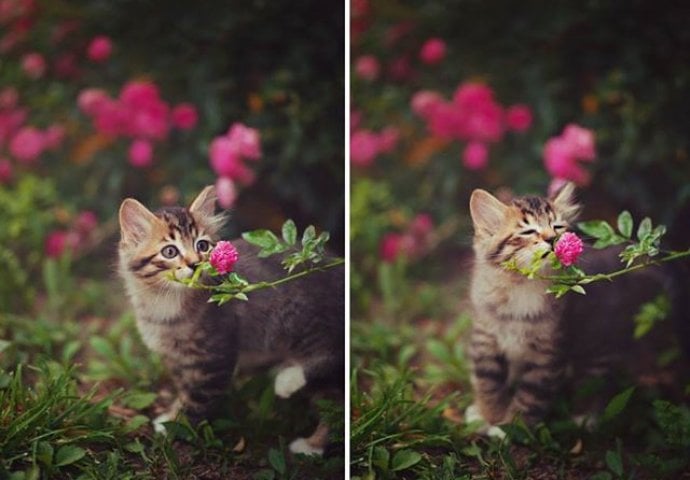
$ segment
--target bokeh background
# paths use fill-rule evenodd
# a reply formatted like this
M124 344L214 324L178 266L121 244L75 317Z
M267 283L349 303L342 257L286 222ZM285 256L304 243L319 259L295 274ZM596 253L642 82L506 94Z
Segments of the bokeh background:
M169 204L188 204L204 186L222 181L224 205L232 209L226 239L256 228L279 229L286 218L293 218L301 232L309 223L332 234L329 245L338 253L344 252L344 4L301 0L291 2L249 1L162 2L79 0L70 1L0 0L0 258L3 266L0 284L0 411L0 438L20 424L30 429L0 446L0 478L5 474L73 477L110 466L112 478L169 475L227 475L230 468L236 478L289 475L313 463L286 464L284 445L277 440L279 413L288 431L293 405L277 413L267 378L238 388L236 411L246 424L232 427L247 439L232 453L239 436L219 441L212 435L186 453L171 449L173 440L154 440L146 426L132 434L117 429L137 415L153 416L166 403L164 390L169 383L156 358L143 349L114 271L118 235L117 211L123 198L133 196L153 209ZM45 389L60 377L66 396L87 398L89 390L98 380L97 397L117 394L135 395L134 407L119 395L114 403L129 409L123 420L107 405L99 410L98 423L84 423L85 431L110 432L104 445L44 416L45 424L23 425L20 413L58 393ZM3 395L20 368L39 368L11 388L27 393L26 403L11 408ZM322 477L343 469L341 461L314 464ZM194 456L202 450L208 469L200 474ZM59 420L72 403L67 402L50 413ZM230 128L241 126L233 140ZM56 460L60 445L68 448Z
M628 475L657 478L688 468L681 458L677 436L667 451L659 442L669 427L651 404L658 393L641 393L629 431L608 425L594 437L551 425L533 438L530 450L516 450L470 435L461 416L471 399L464 343L472 317L465 298L471 259L472 228L467 206L473 188L484 188L504 199L523 194L545 195L565 180L576 181L584 219L604 219L614 223L619 212L627 208L638 221L645 215L669 227L666 248L686 249L690 243L690 160L688 156L690 63L686 5L681 2L636 0L629 2L564 2L357 0L352 2L351 204L352 279L353 470L363 478L572 478L617 478ZM687 428L686 397L672 410ZM585 442L585 454L567 454L579 438Z

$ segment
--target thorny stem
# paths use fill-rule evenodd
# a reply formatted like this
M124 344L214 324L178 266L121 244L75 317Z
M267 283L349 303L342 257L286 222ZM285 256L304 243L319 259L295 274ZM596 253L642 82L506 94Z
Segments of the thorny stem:
M560 283L573 284L588 284L596 281L605 280L611 281L615 277L650 266L675 260L681 258L690 256L690 249L682 251L676 251L668 252L669 255L658 260L652 260L629 267L626 267L610 273L601 273L574 279L573 277L565 276L539 276L540 279L555 281Z

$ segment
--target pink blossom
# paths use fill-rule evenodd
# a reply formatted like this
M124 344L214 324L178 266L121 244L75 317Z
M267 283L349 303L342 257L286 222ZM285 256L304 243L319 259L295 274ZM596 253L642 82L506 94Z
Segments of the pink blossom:
M131 143L128 153L129 162L133 167L142 168L147 167L151 165L153 160L153 147L150 141L143 139L136 139Z
M18 104L19 99L19 95L15 87L4 87L0 92L0 109L7 109L7 110L15 108Z
M461 108L471 110L482 106L488 103L494 103L494 94L491 88L482 83L466 82L457 87L453 97L453 102Z
M230 208L234 203L237 197L237 190L234 181L227 177L219 177L216 181L215 187L219 205L223 208Z
M159 100L155 100L148 103L144 102L135 106L124 104L129 107L125 112L125 133L131 136L143 137L158 140L162 140L166 138L169 128L169 106L164 102Z
M158 87L153 83L146 81L130 81L122 87L119 98L125 105L135 108L145 105L154 104L160 102L160 96Z
M0 110L0 147L12 138L25 121L28 113L26 109L20 108L16 108L12 110L6 111Z
M129 113L125 106L120 101L106 97L99 100L95 109L93 122L95 129L99 132L106 135L117 136L122 135L127 131L130 118Z
M532 114L531 110L528 106L521 104L510 106L506 111L506 123L509 129L518 132L524 132L532 125Z
M53 258L58 258L68 251L75 251L79 242L79 236L74 232L62 230L55 230L48 234L45 240L44 247L44 251L47 256Z
M195 106L189 103L181 103L174 107L171 114L171 119L174 126L181 130L190 130L194 128L198 121L198 114Z
M243 168L238 145L225 136L221 136L215 138L211 143L209 147L209 155L212 168L217 175L232 178L236 178L240 169Z
M20 129L12 139L9 145L9 151L14 158L23 163L32 163L39 157L44 150L45 145L44 140L44 134L39 130L34 127L28 126Z
M380 153L391 153L396 147L400 137L400 133L398 129L392 126L388 126L381 131L378 136L379 148Z
M12 164L8 159L0 157L0 184L5 184L9 183L12 179L13 175L13 168Z
M381 240L379 250L381 259L385 262L390 263L395 262L402 252L403 235L396 233L386 233Z
M104 90L96 88L87 88L80 92L77 98L77 105L81 111L88 115L95 115L100 106L104 100L109 100L108 94Z
M424 237L431 233L434 225L431 215L424 213L420 213L415 216L410 224L409 228L411 233L416 236L420 237Z
M554 248L554 252L561 263L566 267L574 264L577 260L584 249L582 240L574 233L570 232L565 232L557 241Z
M586 185L590 180L590 174L579 165L575 156L571 148L571 144L567 142L561 137L553 137L546 142L544 149L544 163L549 174L554 178L570 180L579 185Z
M77 231L83 235L88 235L95 229L98 224L98 220L96 215L94 212L87 210L80 212L76 219L75 218L74 226Z
M64 139L65 135L65 128L61 125L57 124L53 124L47 128L44 132L44 148L50 151L58 149L61 145Z
M429 38L424 44L421 49L419 54L421 61L427 64L432 65L438 64L445 58L446 52L446 42L439 38Z
M245 158L253 160L258 160L262 157L260 142L260 136L257 129L250 128L241 123L235 122L228 131L227 137L230 141L236 144L240 155Z
M356 60L355 67L355 73L361 78L368 81L372 81L377 79L380 73L380 64L377 58L372 55L362 55Z
M575 124L568 124L565 128L561 136L567 144L573 156L578 159L588 161L593 161L596 156L594 136L594 131L579 126Z
M352 134L350 142L350 155L352 164L358 167L369 167L373 162L380 152L380 147L379 136L375 133L369 130L362 129L357 131Z
M443 98L438 92L426 90L422 90L414 94L411 101L411 107L412 111L424 119L428 119L432 116L435 109L438 105L443 103Z
M471 170L480 170L485 168L488 163L488 149L485 143L478 142L471 142L465 146L462 156L464 166Z
M444 102L440 102L431 109L428 124L428 128L433 135L444 139L449 139L457 137L463 123L464 119L463 115L456 106L451 103Z
M35 80L41 78L45 74L46 68L46 63L44 57L40 54L36 52L32 52L23 56L22 59L21 65L24 72L28 77Z
M87 57L94 62L104 62L110 57L112 50L112 42L110 38L100 34L92 39L87 49Z
M498 141L502 138L504 130L503 115L503 108L492 100L481 103L471 104L465 107L460 107L461 117L459 126L458 135L461 139L470 140L476 140L486 142L494 142Z
M219 274L224 275L232 272L234 266L239 258L238 251L232 243L228 241L219 241L211 252L209 260L211 264Z

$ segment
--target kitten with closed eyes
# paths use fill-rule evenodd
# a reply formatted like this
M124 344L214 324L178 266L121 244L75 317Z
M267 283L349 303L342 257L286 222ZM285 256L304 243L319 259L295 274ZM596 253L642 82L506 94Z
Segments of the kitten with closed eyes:
M470 341L471 377L475 400L465 413L468 421L483 421L485 434L502 436L503 432L495 426L511 422L517 415L533 425L545 417L557 392L566 386L577 392L577 386L595 378L606 379L609 386L613 385L620 367L629 372L640 368L639 359L657 356L648 342L636 341L633 336L634 317L641 305L654 299L664 291L675 306L673 317L679 332L688 330L681 303L683 295L669 267L650 267L619 277L612 283L600 282L587 285L587 295L570 294L560 300L547 293L547 280L530 279L504 267L504 263L513 261L521 268L528 268L535 255L552 251L555 239L575 221L579 208L574 199L574 186L568 183L552 198L530 196L517 198L505 204L484 190L474 190L470 200L470 211L475 230L474 243L475 261L471 279L470 296L474 311L472 332ZM577 264L589 274L614 271L621 268L618 256L620 249L596 250L587 247ZM603 395L582 404L580 414L593 415L606 404L607 398Z
M259 290L252 293L248 302L232 301L222 306L208 302L208 292L188 288L170 278L170 272L178 279L190 278L197 264L207 259L216 242L225 217L215 211L215 189L210 185L202 191L188 208L166 207L154 213L133 198L124 199L119 212L121 239L119 246L119 272L134 310L138 329L146 346L161 355L177 390L177 398L170 410L153 422L157 430L163 430L162 422L174 419L181 410L194 422L210 417L223 406L219 402L226 390L236 369L244 367L280 367L273 386L277 397L287 398L303 389L311 393L336 390L341 400L344 390L344 271L340 267L315 273L284 284L278 288ZM240 254L233 270L251 282L282 278L286 274L278 258L257 258L257 248L241 239L231 240ZM294 440L289 447L295 453L322 454L327 443L328 427L321 421L311 436Z

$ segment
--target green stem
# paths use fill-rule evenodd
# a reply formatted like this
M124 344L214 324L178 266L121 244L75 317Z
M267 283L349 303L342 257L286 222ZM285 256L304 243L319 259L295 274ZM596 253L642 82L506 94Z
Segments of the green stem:
M251 292L257 290L270 287L274 287L287 282L310 274L316 271L320 271L344 264L346 260L339 258L332 262L323 266L313 267L295 274L292 274L286 277L270 282L261 282L249 285L242 290L243 293Z

